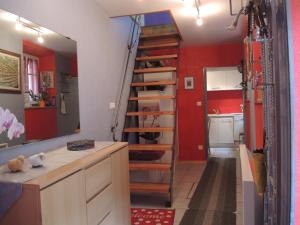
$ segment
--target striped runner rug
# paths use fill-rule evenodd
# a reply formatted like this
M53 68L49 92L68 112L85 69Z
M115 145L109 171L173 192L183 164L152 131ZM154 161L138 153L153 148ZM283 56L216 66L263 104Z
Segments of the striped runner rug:
M180 225L236 225L236 158L210 158L205 169L205 170L189 204L189 206L182 219Z

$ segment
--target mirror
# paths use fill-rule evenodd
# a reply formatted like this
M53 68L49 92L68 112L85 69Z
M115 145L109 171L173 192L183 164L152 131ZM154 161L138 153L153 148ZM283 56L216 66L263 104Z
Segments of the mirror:
M77 51L76 42L23 18L0 9L0 148L9 147L72 134L80 131L79 112L78 80L77 59Z

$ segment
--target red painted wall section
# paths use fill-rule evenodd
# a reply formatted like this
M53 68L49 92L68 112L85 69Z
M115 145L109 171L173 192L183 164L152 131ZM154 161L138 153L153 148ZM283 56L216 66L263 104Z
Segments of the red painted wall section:
M25 128L26 140L42 140L57 137L57 125L56 108L41 108L39 109L26 109L25 114L25 124L26 124Z
M77 55L74 55L70 57L70 62L71 72L71 76L76 77L78 76L78 68L77 59Z
M197 101L204 103L204 92L203 69L206 67L217 67L236 66L240 64L240 61L243 57L243 51L242 44L238 43L234 44L227 44L208 46L196 46L184 47L180 49L179 68L178 111L179 141L179 160L206 160L205 155L205 151L198 151L198 145L203 145L204 149L206 147L205 138L204 110L203 103L201 107L196 105ZM194 76L194 90L184 90L184 76Z
M243 103L243 95L242 91L238 90L234 91L212 91L208 92L207 98L208 100L207 104L208 108L208 114L212 114L216 113L212 110L214 109L218 109L220 114L221 113L242 113L242 110L240 105Z
M39 57L39 68L40 72L47 71L52 71L54 72L54 85L55 83L56 82L55 69L56 71L55 58L55 54L53 53L51 54ZM54 88L48 88L48 93L50 97L55 96L56 96L56 89L55 85L54 86Z
M53 54L53 50L46 48L40 45L39 45L27 40L23 40L23 52L37 57Z
M57 126L56 109L52 108L43 108L39 109L33 108L29 108L25 110L25 114L26 132L25 130L27 140L43 139L47 139L57 137ZM51 71L55 72L56 68L55 61L55 54L52 50L36 44L26 40L23 40L23 52L37 57L39 58L39 72L46 71ZM48 89L49 96L56 96L56 87ZM55 73L54 75L54 85L55 83Z
M255 113L256 119L255 117L256 123L256 149L263 149L264 145L263 146L264 132L264 122L263 105L260 103L256 103L255 108Z
M295 182L296 182L295 187L295 215L295 220L294 225L300 225L300 209L299 211L300 205L300 117L296 115L300 115L300 12L300 0L291 0L291 10L292 22L293 42L294 64L294 78L295 98L294 115L295 113L296 144L296 149Z

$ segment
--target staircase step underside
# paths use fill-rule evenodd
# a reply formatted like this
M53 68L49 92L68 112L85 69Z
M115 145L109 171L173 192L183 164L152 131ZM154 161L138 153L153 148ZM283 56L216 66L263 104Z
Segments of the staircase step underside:
M172 43L157 44L147 45L142 45L138 46L138 50L145 50L160 49L170 48L174 48L179 46L179 43L178 42L174 42Z
M175 99L176 97L177 96L169 95L160 95L156 96L151 96L135 97L131 97L128 99L132 101L147 100L160 100Z
M136 61L154 61L161 60L170 59L174 59L178 58L178 55L176 54L169 54L171 55L166 55L150 56L144 56L138 57L137 56Z
M175 115L175 111L155 111L151 112L147 111L148 112L127 112L127 114L125 115L130 116L153 116L168 115Z
M174 130L174 128L172 127L148 127L146 128L125 128L124 131L125 133L140 132L173 132Z
M140 35L140 39L150 39L161 38L172 37L176 37L180 38L179 33L175 32L168 32L170 33L166 33L150 34L144 34Z
M131 83L131 86L134 87L150 86L168 85L176 85L176 81L174 80L163 80L161 81L145 82L139 82Z
M132 183L131 182L130 187L131 192L147 192L164 193L169 193L170 189L170 185L169 184L159 183Z
M131 171L136 170L155 170L166 171L170 171L171 167L171 164L165 163L129 163L129 168Z
M149 68L139 69L135 69L134 72L135 74L148 73L152 73L167 72L174 72L178 69L175 67L159 67L155 68Z
M154 150L163 151L171 151L173 149L173 145L169 144L131 144L128 146L130 151L156 151Z

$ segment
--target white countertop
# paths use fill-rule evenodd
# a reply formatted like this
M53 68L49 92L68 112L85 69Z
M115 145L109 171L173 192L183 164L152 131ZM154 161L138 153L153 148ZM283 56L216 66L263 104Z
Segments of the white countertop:
M39 177L49 172L64 166L70 163L75 161L93 154L102 150L115 144L115 142L95 142L95 148L87 150L79 151L69 151L66 146L45 153L44 167L35 168L31 168L31 166L26 158L23 168L23 171L15 173L11 173L8 168L6 164L0 166L0 181L13 182L24 183Z
M243 113L227 113L225 114L208 114L208 117L230 117L239 116L243 116Z

